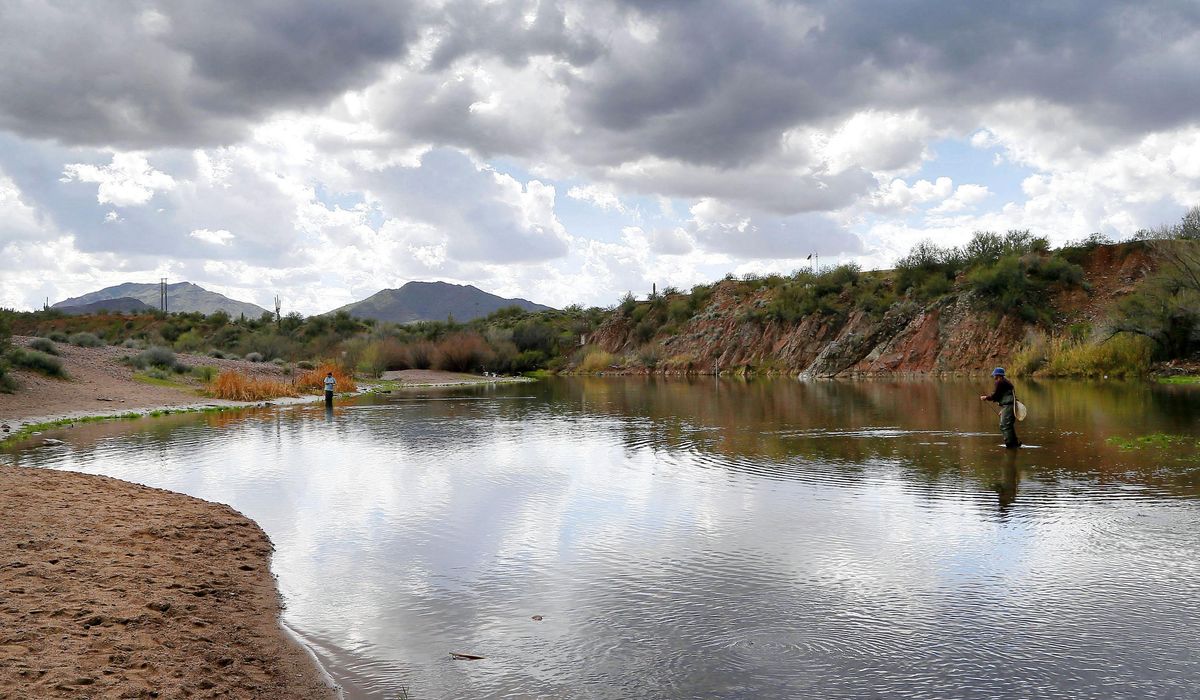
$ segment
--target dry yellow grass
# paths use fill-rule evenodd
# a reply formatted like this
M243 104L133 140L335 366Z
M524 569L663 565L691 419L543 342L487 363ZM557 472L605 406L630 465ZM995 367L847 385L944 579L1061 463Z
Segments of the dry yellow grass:
M332 372L336 381L336 388L338 392L357 391L357 386L353 376L334 363L326 362L312 370L298 376L295 381L295 388L300 391L324 391L324 380L327 373Z
M288 396L298 396L298 392L288 383L275 380L250 377L234 371L224 371L208 384L207 390L208 394L216 398L244 401L255 401Z

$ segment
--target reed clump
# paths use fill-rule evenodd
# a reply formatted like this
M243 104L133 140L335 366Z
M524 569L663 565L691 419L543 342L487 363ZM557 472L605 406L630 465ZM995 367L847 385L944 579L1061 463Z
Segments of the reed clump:
M1101 342L1090 342L1070 337L1050 337L1040 334L1031 339L1011 357L1010 365L1014 373L1021 376L1064 377L1134 377L1146 374L1150 369L1153 352L1152 343L1146 338L1126 333L1121 333Z
M235 371L223 371L207 385L207 393L216 398L241 401L256 401L287 396L298 396L298 392L289 383L276 380L248 376Z
M593 347L587 349L579 365L579 371L586 373L602 372L609 369L614 363L616 359L615 356L599 348Z
M331 362L325 362L313 369L297 376L294 385L296 390L304 392L324 392L324 380L327 374L332 372L336 382L336 390L340 392L351 391L357 391L357 385L352 375L340 366Z

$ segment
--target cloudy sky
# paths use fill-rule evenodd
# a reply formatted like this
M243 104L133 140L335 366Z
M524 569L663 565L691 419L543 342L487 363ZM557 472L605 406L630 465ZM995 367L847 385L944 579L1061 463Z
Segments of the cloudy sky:
M1200 3L1188 0L969 3L949 0L727 0L412 0L217 0L206 2L8 0L0 5L0 305L25 309L125 281L186 280L264 306L278 293L286 309L317 313L412 280L447 280L553 305L613 305L625 291L689 285L734 273L795 270L814 252L822 262L856 261L868 268L888 267L917 240L960 243L974 231L1028 228L1059 243L1100 231L1115 238L1177 218L1200 199Z

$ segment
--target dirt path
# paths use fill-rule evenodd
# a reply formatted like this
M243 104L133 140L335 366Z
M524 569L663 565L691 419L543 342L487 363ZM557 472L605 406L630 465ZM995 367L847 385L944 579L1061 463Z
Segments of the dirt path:
M0 466L0 603L0 698L124 698L149 697L334 698L307 653L291 641L278 624L279 601L269 567L271 543L252 521L228 507L108 478L36 469Z

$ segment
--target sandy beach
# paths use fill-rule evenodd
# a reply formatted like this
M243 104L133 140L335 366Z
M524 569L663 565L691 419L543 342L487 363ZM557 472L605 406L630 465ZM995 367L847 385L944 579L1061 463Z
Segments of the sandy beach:
M296 644L279 625L280 602L269 567L272 545L255 523L229 507L104 477L0 466L0 551L0 592L0 698L135 698L148 697L331 698L336 696L306 651Z

